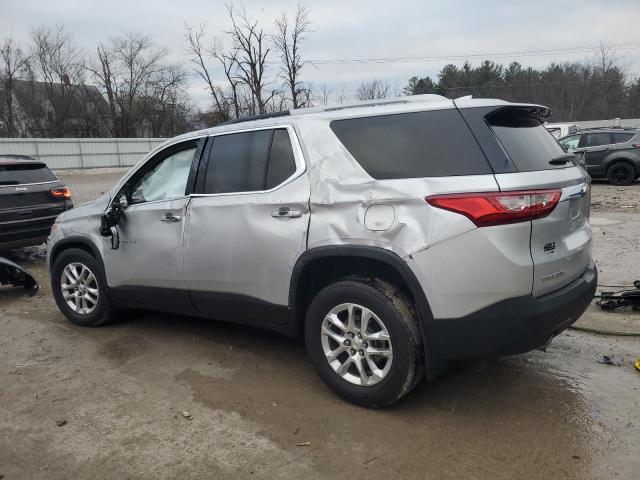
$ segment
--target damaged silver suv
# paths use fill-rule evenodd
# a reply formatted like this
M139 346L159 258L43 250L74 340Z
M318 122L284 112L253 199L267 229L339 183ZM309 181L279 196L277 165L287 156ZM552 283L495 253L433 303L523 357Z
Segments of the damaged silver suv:
M103 197L61 215L53 227L48 246L48 262L55 299L61 311L76 325L97 326L115 318L121 308L151 309L258 326L305 339L309 357L327 385L348 401L370 407L388 406L410 392L422 378L433 379L450 360L511 355L546 346L551 339L574 322L588 306L595 290L597 273L591 257L590 188L588 176L541 125L550 112L542 106L466 98L453 101L433 94L333 108L305 109L234 122L174 138L150 153Z

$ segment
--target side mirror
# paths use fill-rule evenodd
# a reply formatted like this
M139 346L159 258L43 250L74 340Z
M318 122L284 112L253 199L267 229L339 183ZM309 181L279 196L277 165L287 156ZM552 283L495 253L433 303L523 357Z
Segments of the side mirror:
M126 204L126 198L123 194L121 197L113 201L110 208L102 215L101 219L100 232L103 237L111 237L111 247L114 251L119 248L119 235L116 227L124 217L124 209L122 199L124 196Z

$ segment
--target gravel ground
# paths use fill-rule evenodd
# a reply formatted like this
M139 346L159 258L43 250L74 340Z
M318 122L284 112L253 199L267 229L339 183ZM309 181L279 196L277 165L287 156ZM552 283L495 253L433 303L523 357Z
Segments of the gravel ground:
M609 185L605 182L597 181L592 182L592 212L611 212L640 213L640 183L637 182L629 186L620 187Z
M631 364L640 354L640 340L567 331L554 340L546 353L538 351L510 358L456 364L432 384L422 385L404 401L386 410L364 410L337 399L318 378L305 358L303 342L251 328L159 313L134 313L97 330L70 325L54 305L42 254L34 249L13 252L13 257L37 276L42 288L34 298L14 289L0 289L0 479L202 478L352 478L637 479L640 466L640 375ZM637 252L636 232L640 232L639 186L614 188L598 183L593 187L595 250L602 277L614 282L633 278ZM98 195L125 173L119 169L56 173L73 188L77 205ZM602 354L612 355L620 367L597 363ZM636 209L626 208L634 198Z

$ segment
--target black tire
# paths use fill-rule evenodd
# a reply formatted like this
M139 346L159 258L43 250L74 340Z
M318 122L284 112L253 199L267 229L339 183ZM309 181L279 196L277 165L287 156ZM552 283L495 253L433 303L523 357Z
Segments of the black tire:
M106 280L100 263L90 254L84 250L73 248L64 251L56 258L51 271L51 284L54 297L57 305L61 312L73 323L80 326L95 327L106 323L112 319L114 310L107 295L106 288ZM95 276L99 293L97 302L93 311L87 314L80 314L72 310L63 298L61 283L62 274L66 266L72 263L80 263L86 266Z
M375 408L391 405L409 393L423 376L424 366L420 336L415 314L408 299L401 291L390 284L378 279L363 279L339 281L324 288L314 298L308 310L305 325L305 340L307 351L319 375L330 388L345 400L364 407ZM321 329L324 318L331 309L343 303L355 303L372 310L382 321L390 336L393 352L391 367L385 377L378 383L368 386L357 385L346 380L336 373L327 360L321 342Z
M607 171L607 180L611 185L622 186L626 186L631 184L635 180L637 175L633 166L625 161L618 161L610 165Z

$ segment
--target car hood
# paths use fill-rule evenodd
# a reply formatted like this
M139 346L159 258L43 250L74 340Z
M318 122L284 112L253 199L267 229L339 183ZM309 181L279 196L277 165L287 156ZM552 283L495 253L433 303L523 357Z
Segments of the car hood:
M83 217L102 214L107 208L110 203L111 195L107 193L92 201L83 204L65 212L59 215L56 221L59 222L63 222Z

